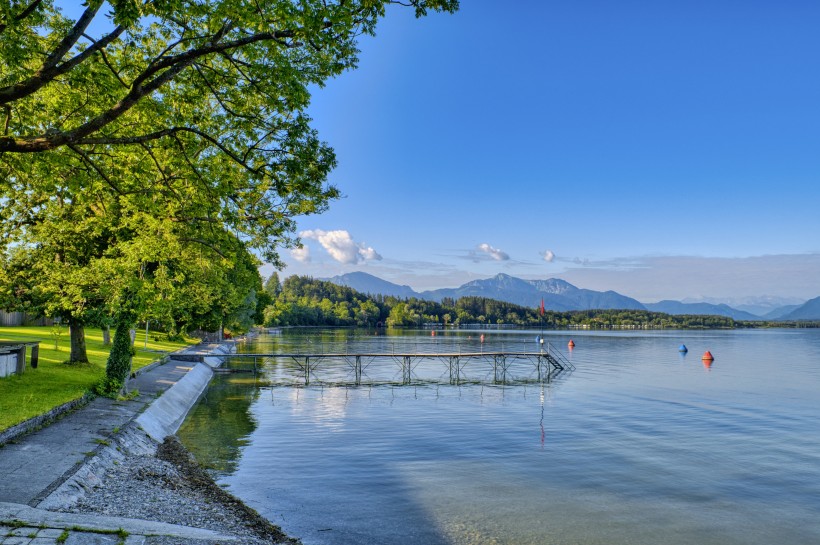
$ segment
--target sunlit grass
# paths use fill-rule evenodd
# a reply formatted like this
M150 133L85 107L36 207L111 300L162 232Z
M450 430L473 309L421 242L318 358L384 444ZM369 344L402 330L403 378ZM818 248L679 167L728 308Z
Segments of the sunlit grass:
M69 333L67 327L55 329L49 326L41 327L22 327L0 327L0 341L6 342L31 341L40 341L38 369L32 369L28 364L23 376L13 375L0 379L0 430L6 429L18 423L46 412L59 405L80 398L103 376L110 346L104 346L101 329L87 328L85 332L89 364L77 365L64 364L69 359L70 347ZM132 370L141 368L162 357L163 352L171 352L198 341L192 338L184 342L171 342L163 339L166 335L149 332L146 349L145 332L138 331L135 344L136 354L133 359ZM30 349L27 354L27 363L30 359ZM155 334L160 340L155 341Z

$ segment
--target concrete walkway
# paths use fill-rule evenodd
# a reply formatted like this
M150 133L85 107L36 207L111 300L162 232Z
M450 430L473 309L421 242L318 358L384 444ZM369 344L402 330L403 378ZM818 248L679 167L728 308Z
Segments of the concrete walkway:
M144 542L146 536L159 535L191 539L208 540L224 542L237 541L235 537L227 536L208 530L170 524L118 517L54 512L13 503L0 503L0 544L52 545L57 543L57 539L65 532L67 538L65 544L75 543L84 545L93 544L124 543L128 545L136 545Z
M140 544L149 535L165 535L191 539L233 541L229 536L222 536L208 530L124 518L62 513L36 508L46 506L55 495L71 493L71 482L83 474L83 469L107 448L110 438L134 421L157 442L176 431L210 379L210 368L218 365L219 360L208 355L227 351L226 345L194 346L172 356L168 363L153 366L129 381L127 388L140 391L134 400L118 401L100 397L47 426L16 439L0 447L0 545L104 544L112 543ZM116 534L121 528L125 533Z

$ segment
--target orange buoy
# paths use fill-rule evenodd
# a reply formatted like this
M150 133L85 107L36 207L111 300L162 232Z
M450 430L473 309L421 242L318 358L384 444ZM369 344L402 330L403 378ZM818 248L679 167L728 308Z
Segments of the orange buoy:
M703 359L702 362L703 365L706 370L710 370L713 363L713 360L711 359Z
M483 343L485 339L485 338L484 334L481 334L480 337L480 342Z
M431 336L436 336L436 333L434 329L431 333Z
M570 349L574 348L575 344L573 340L571 338L568 343L568 348Z
M702 358L703 361L712 361L715 359L714 358L710 351L707 350L703 355Z

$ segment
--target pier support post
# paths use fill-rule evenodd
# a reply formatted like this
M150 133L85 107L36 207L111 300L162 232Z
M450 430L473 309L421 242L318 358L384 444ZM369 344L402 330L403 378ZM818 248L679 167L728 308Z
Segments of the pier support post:
M411 364L411 360L410 356L403 356L403 361L402 368L403 376L402 378L403 384L409 384L411 381L411 370L412 372Z
M357 355L355 358L354 370L355 376L355 383L357 386L361 384L362 368L361 360L361 356Z
M494 377L495 383L506 383L506 360L505 356L501 355L493 356Z
M450 384L458 384L460 381L460 365L458 356L451 356L449 361L450 375Z

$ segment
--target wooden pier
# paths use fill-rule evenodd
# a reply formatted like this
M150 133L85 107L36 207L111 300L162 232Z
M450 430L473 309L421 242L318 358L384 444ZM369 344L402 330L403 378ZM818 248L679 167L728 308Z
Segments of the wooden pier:
M575 366L559 351L551 347L536 352L487 351L475 352L445 352L439 353L417 352L331 353L243 353L219 355L224 360L222 372L258 372L276 362L287 362L301 384L308 385L313 383L346 385L379 384L402 384L437 383L443 380L451 384L482 383L506 384L548 382L562 373L574 370ZM443 371L438 377L425 377L416 375L420 365L429 372L431 362ZM384 378L385 364L394 370L394 376ZM332 377L318 377L319 371L332 371ZM380 377L368 377L368 370L379 370Z

